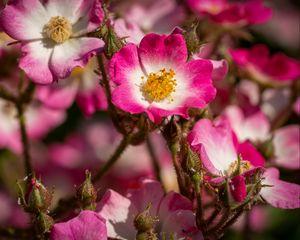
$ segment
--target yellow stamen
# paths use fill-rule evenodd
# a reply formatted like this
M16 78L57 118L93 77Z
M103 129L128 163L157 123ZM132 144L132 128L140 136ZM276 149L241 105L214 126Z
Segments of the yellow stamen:
M240 175L241 174L249 170L250 170L251 166L251 163L249 161L245 161L245 160L240 161L240 165L238 170L238 161L237 159L236 161L230 164L228 172L230 176L232 174L237 170L239 171Z
M44 32L47 36L48 37L57 43L62 43L69 39L72 33L72 26L69 20L64 17L58 16L54 16L56 17L52 17L49 21L44 27Z
M166 99L173 101L172 94L175 90L177 83L176 84L176 79L174 78L175 74L174 70L170 68L168 72L165 68L155 73L150 73L148 76L146 82L144 77L142 76L141 78L143 82L141 85L141 90L146 100L150 102L160 102Z

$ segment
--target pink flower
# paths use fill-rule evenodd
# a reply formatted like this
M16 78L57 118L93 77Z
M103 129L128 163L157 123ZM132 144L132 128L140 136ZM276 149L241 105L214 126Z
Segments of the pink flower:
M105 94L103 89L100 83L100 78L94 71L97 67L96 58L91 58L88 65L83 68L78 67L73 70L71 76L64 81L60 81L46 86L38 86L37 92L37 96L40 101L44 104L50 108L57 109L65 109L71 106L75 99L80 109L86 117L89 117L98 110L107 110L107 102Z
M105 222L103 218L96 213L92 211L85 210L81 212L78 216L66 222L53 224L54 225L51 231L50 239L53 240L63 240L61 239L70 240L107 240L107 232Z
M112 190L108 190L97 206L97 210L102 217L106 219L106 221L108 232L108 237L125 240L130 239L135 239L137 231L134 226L134 218L140 213L144 212L148 205L151 204L150 211L150 216L158 218L157 225L155 229L159 237L162 237L164 233L168 240L172 235L174 239L185 239L185 237L191 237L191 239L199 240L203 239L201 232L197 228L195 224L195 216L193 211L192 202L178 193L170 192L165 196L161 185L157 182L149 179L141 182L140 186L135 189L129 190L125 197Z
M244 114L241 108L232 105L227 107L224 112L223 115L227 120L230 124L237 136L240 142L247 140L254 142L262 142L266 140L270 137L269 135L270 129L270 125L269 121L262 111L256 111L255 113L247 115Z
M214 22L226 25L239 25L237 26L245 25L260 24L265 22L271 18L272 12L270 8L264 6L262 0L251 0L244 3L231 3L226 0L187 0L187 2L190 7L192 11L201 16L206 15Z
M275 156L273 160L276 165L282 167L290 169L299 169L300 167L300 132L299 125L290 125L277 129L274 133L273 143L274 147L274 154Z
M146 31L151 31L159 33L167 33L171 31L175 26L179 25L184 19L186 14L183 6L178 5L177 0L134 0L132 1L119 1L114 10L118 13L127 21L131 23L136 24Z
M124 19L120 18L115 20L113 25L115 31L120 38L125 38L126 42L130 43L139 44L142 39L145 35L136 23L126 22Z
M277 53L271 56L267 47L259 44L254 46L250 49L231 49L230 53L235 63L245 71L255 80L265 84L285 85L296 79L300 76L300 63L296 60L288 57L282 53Z
M261 189L260 194L268 203L274 207L278 208L289 209L300 208L300 186L297 184L286 182L279 179L279 173L278 169L274 168L270 168L266 170L263 176L262 184L266 186Z
M189 118L187 112L190 107L203 108L215 97L216 91L212 84L211 76L212 72L212 65L210 61L206 60L195 60L187 62L187 48L182 34L173 34L168 36L153 34L148 34L143 39L138 47L133 44L128 44L113 56L110 65L110 74L112 81L116 84L116 88L112 91L112 99L114 104L121 109L127 112L134 114L146 112L152 121L159 123L163 117L174 115L179 115L185 118Z
M58 79L67 77L75 66L84 67L91 56L98 50L102 48L104 44L102 40L95 38L91 38L85 37L86 34L98 28L103 18L103 13L100 2L96 0L87 0L89 1L77 0L68 1L66 0L53 0L41 3L41 1L35 0L16 0L7 5L1 14L1 20L4 30L13 38L22 42L22 55L19 65L21 69L23 69L30 79L37 83L48 84Z
M208 59L207 52L208 51L210 51L210 45L207 44L202 47L201 48L198 53L195 54L191 57L195 60L200 59L205 59L210 60L213 66L213 68L212 77L213 81L220 81L224 79L228 72L228 63L225 59L219 60L214 60Z
M27 121L26 124L28 135L31 139L37 139L42 137L46 134L52 129L64 121L65 116L64 112L47 108L36 101L33 101L27 108L25 115ZM17 153L21 153L21 139L18 120L16 117L17 113L16 109L13 104L5 100L1 99L0 100L0 147L5 147L9 148Z
M227 121L220 121L215 124L207 119L203 119L198 121L191 132L189 133L187 138L189 143L194 150L200 155L202 162L204 166L208 171L214 175L219 176L230 176L232 173L232 167L237 163L238 155L238 146L236 141L234 138L233 132L229 125ZM256 166L262 166L251 159L242 159L248 167L248 171L251 165Z
M210 183L219 184L224 182L227 177L229 181L231 193L235 201L240 202L244 200L247 194L245 178L263 167L264 163L264 159L257 151L249 141L241 144L238 144L233 132L227 121L220 121L214 124L209 119L202 119L196 123L193 129L188 135L187 140L194 151L198 153L204 167L213 177ZM235 172L238 168L238 174Z

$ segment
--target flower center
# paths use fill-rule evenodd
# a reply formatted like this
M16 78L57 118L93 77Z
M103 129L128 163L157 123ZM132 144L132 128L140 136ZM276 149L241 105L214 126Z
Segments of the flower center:
M48 37L57 43L62 43L69 39L72 33L72 26L69 20L64 17L58 16L54 16L56 17L52 17L49 21L44 27L44 31L47 36Z
M241 174L247 171L251 168L251 163L249 161L245 161L245 160L240 161L240 165L239 163L237 159L236 161L230 164L228 171L229 175L231 175L235 172L237 171ZM237 165L239 164L239 166ZM237 168L239 167L239 169Z
M176 84L176 79L174 78L175 74L174 70L170 68L168 72L165 68L155 73L150 73L148 76L146 82L143 75L141 78L143 82L141 86L141 90L146 100L150 102L160 102L166 99L173 101L171 94L176 91L175 90L177 83Z

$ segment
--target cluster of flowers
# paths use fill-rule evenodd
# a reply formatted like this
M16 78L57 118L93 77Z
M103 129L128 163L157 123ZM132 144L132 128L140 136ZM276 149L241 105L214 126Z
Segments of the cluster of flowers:
M20 190L20 203L29 215L10 210L15 208L0 187L0 207L6 214L0 214L0 222L9 222L26 228L20 237L39 239L65 240L143 239L148 240L165 239L218 239L245 212L257 205L269 204L275 208L292 209L300 207L300 185L279 179L279 169L298 170L300 162L300 143L299 125L292 120L300 115L300 98L296 98L299 88L300 62L281 53L272 54L266 45L257 44L249 48L237 48L236 39L250 36L247 26L264 23L272 17L272 11L260 0L251 0L240 3L223 0L186 0L179 4L174 0L145 1L139 0L126 1L72 0L11 0L0 12L0 148L8 149L17 156L24 155L27 176ZM66 129L73 115L68 111L75 101L86 118L78 131L73 131L62 142L40 141L52 130L60 126ZM77 195L65 203L56 199L72 192L74 184L78 184ZM36 176L41 175L44 181L56 185L53 196ZM99 110L111 118L112 123L107 123L95 116ZM85 169L90 169L92 173L87 172L85 181L82 176ZM0 152L0 159L12 157ZM98 192L95 188L97 182L102 190ZM25 224L30 215L32 224ZM32 159L34 170L29 166Z

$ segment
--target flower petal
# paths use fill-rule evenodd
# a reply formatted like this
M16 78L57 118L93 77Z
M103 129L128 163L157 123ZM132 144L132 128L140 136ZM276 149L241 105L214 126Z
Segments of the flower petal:
M149 204L151 204L150 212L152 216L157 216L159 207L159 205L164 195L164 192L162 187L160 183L156 181L148 179L147 179L140 181L140 186L137 187L139 188L134 189L130 189L127 194L127 196L135 206L139 213L144 211L148 205Z
M11 1L6 7L1 14L0 17L1 24L8 35L15 39L20 40L24 40L41 39L44 25L48 22L49 16L44 7L39 0L21 0L17 1Z
M69 240L103 240L107 239L107 233L106 229L105 220L95 212L86 210L81 212L78 216L66 222L54 224L53 229L52 227L50 239L53 240L60 240L64 239Z
M53 54L50 63L50 67L53 73L59 78L66 78L71 72L75 67L84 67L88 62L88 61L93 55L97 51L101 50L105 43L101 40L96 38L92 38L82 37L83 38L70 39L63 43L54 47Z
M52 48L47 48L42 41L36 41L34 42L30 42L22 46L22 56L19 63L19 66L33 82L41 84L49 84L58 79L54 76L49 68L49 63L53 50Z
M274 162L279 166L291 169L299 169L300 167L300 147L299 149L300 141L300 130L298 125L290 125L285 127L278 129L274 132L273 145L274 143L274 156L275 154Z
M152 66L158 66L159 70L166 67L170 64L181 67L180 66L186 63L188 54L187 53L187 49L185 41L181 34L161 35L150 33L145 36L142 40L139 47L139 54L141 58L141 61L147 72L152 72Z
M203 119L198 121L193 129L189 134L187 138L192 148L198 152L205 167L212 173L218 175L222 172L223 173L229 169L230 164L237 160L237 152L234 145L232 131L228 123L224 121L219 122L215 127L209 119Z
M124 240L131 239L135 239L136 231L133 224L134 222L134 217L138 214L137 210L129 199L123 196L112 190L108 190L97 205L96 211L100 214L99 215L106 219L106 223L108 235L108 237L120 239Z
M191 201L180 194L175 192L169 192L163 199L160 205L159 210L159 219L162 221L170 214L175 211L180 210L193 210L192 202Z
M239 175L234 177L230 180L230 190L231 194L233 197L235 201L240 202L244 201L247 195L247 190L245 180L243 176Z
M262 188L260 194L269 204L276 208L291 209L300 208L300 185L283 181L279 179L279 170L275 168L270 168L264 173L263 177L266 178L262 180L262 184L269 185L272 186L267 186Z
M197 240L201 240L204 239L202 234L198 228L196 227L195 216L193 212L194 211L186 210L177 210L168 215L166 219L163 221L162 226L161 232L166 234L167 238L165 239L171 239L172 234L175 240L176 239L186 239L185 236L189 239Z
M243 160L248 161L250 162L252 166L257 167L263 167L265 162L263 157L256 149L251 143L250 141L246 141L238 145L238 153L241 154Z

